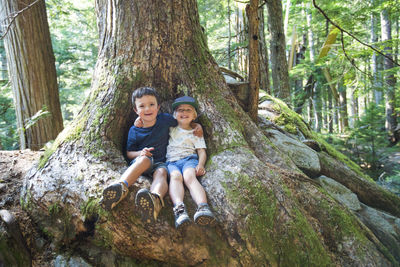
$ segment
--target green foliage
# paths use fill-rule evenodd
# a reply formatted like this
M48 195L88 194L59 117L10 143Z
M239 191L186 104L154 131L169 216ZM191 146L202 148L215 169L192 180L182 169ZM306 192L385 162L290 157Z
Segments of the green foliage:
M384 125L385 118L384 107L378 106L374 104L376 103L371 103L369 107L366 110L364 115L356 123L355 128L351 130L350 141L351 139L354 146L357 151L358 157L358 162L368 168L376 169L377 155L377 149L386 145L387 142L385 138L386 134L384 129L382 129L382 125Z
M59 84L60 100L64 122L69 122L76 116L90 88L92 75L98 52L98 36L93 1L84 0L84 1L63 0L65 1L50 0L46 2L53 48L56 59L56 67Z
M18 148L18 135L16 123L16 116L15 109L13 103L12 95L10 85L8 82L2 82L0 85L0 93L1 91L0 98L0 149L9 150L13 150Z

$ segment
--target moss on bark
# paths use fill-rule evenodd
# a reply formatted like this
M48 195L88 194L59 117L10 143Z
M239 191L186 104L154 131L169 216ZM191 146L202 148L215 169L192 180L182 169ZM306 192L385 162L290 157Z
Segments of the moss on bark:
M237 182L233 183L231 187L225 187L230 202L235 203L241 210L237 212L244 217L245 225L241 234L242 238L246 240L247 248L250 252L256 265L262 265L267 261L269 265L296 266L329 266L333 265L332 260L322 244L318 235L309 224L304 215L293 206L294 213L291 219L285 222L279 218L279 204L273 191L269 189L260 181L255 179L251 179L246 175L241 175L230 173L231 176L237 175Z

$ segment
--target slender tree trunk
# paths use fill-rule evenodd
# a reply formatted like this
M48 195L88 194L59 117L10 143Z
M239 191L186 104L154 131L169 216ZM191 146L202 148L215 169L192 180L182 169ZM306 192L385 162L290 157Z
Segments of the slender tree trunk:
M315 86L314 89L313 97L314 113L314 130L318 132L321 132L322 122L322 95L320 91L322 89L318 82Z
M246 7L246 13L248 18L249 30L249 88L249 104L248 113L255 123L257 123L258 117L258 104L260 83L259 76L260 71L259 56L259 20L258 13L259 0L251 0L250 3Z
M356 95L356 92L354 87L351 92L351 101L350 105L351 107L351 114L350 127L353 128L354 128L355 124L359 119L358 95Z
M333 105L334 103L333 123L334 121L334 132L336 129L336 132L340 132L340 118L339 113L340 115L340 105L339 101L334 100Z
M7 64L6 54L4 45L4 41L2 40L0 40L0 82L3 82L8 81L8 77Z
M390 18L388 10L384 9L381 13L381 28L382 40L385 44L385 49L384 47L386 57L384 59L384 69L386 73L385 77L386 91L386 128L388 132L391 144L397 142L395 136L393 135L397 125L395 105L395 92L396 80L394 74L392 70L394 66L391 59L393 59L392 52L392 39L391 30L392 30Z
M17 117L17 125L20 130L20 148L23 149L27 147L33 150L37 150L43 147L47 142L56 138L58 134L63 128L63 123L60 106L55 64L55 59L53 54L45 6L45 1L39 1L16 18L5 38L5 44L7 55L9 73L13 91ZM11 16L35 1L32 0L9 0L1 5L0 15L1 21L7 24L11 23ZM34 125L28 128L27 121L33 119L32 117L41 110L50 112L51 116L39 119Z
M381 104L383 99L382 94L382 88L381 79L379 78L378 63L378 57L375 51L373 51L372 58L371 66L372 68L373 84L372 85L374 89L374 96L375 102L378 106L379 105ZM372 12L371 15L371 42L374 46L378 41L377 29L376 24L376 13ZM373 6L375 0L371 0Z
M311 7L311 3L307 3L306 16L308 30L307 31L308 35L308 39L310 54L310 60L311 62L315 62L315 50L314 39L314 35L312 25L312 18Z
M342 85L339 85L339 100L340 120L340 132L344 132L346 128L350 127L349 126L348 116L347 107L347 91L346 86Z
M260 20L259 29L259 51L260 73L260 89L264 89L267 93L271 95L270 79L269 70L269 58L266 40L265 34L264 29L265 31L265 26L264 5L263 7L259 9L259 16Z
M268 20L269 28L271 36L270 48L272 77L273 85L273 91L275 96L281 99L286 103L290 103L291 101L288 70L288 66L286 56L286 50L285 35L283 27L282 12L282 1L266 0L267 5L268 15Z
M230 0L228 0L227 6L228 12L227 10L228 24L228 40L227 51L228 65L228 69L230 69L232 68L231 59L231 38L232 40L231 33L231 11Z
M305 58L306 47L305 43L306 43L305 35L303 35L303 40L301 44L299 44L298 50L296 54L295 65L300 64ZM303 77L300 77L294 81L295 95L294 99L297 103L297 98L298 98L297 94L301 94L303 90ZM295 106L297 106L296 103Z
M327 99L327 94L328 94L325 89L324 92L322 95L322 128L326 131L328 128L328 114L330 111L328 110Z
M329 92L327 95L328 95L328 128L329 133L333 133L333 126L334 122L335 110L333 109L332 100L332 96Z
M286 35L287 33L287 29L288 25L289 17L291 2L290 0L286 0L285 11L284 28L284 34Z
M237 7L236 18L236 42L242 45L237 48L237 71L242 75L247 77L248 71L248 67L247 69L248 63L248 51L247 47L240 47L247 43L248 39L248 23L245 14L245 10L239 6Z

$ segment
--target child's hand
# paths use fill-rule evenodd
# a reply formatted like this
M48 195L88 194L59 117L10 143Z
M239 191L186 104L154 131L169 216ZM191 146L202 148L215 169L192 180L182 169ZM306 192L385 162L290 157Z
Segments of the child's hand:
M140 117L137 117L137 118L134 123L134 126L140 128L144 127L143 126L143 122Z
M201 125L197 123L192 122L192 125L191 123L192 128L194 128L193 134L198 137L203 137L203 130Z
M151 151L155 150L154 149L154 147L147 148L147 147L143 149L142 149L140 153L140 156L143 156L152 157L152 155Z
M203 176L206 172L204 167L199 165L198 164L195 170L196 172L196 176Z

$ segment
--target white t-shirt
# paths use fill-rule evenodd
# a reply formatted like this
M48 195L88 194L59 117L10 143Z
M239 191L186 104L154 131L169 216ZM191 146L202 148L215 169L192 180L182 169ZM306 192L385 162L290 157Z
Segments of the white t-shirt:
M193 134L193 130L186 130L181 128L179 126L175 127L170 127L169 136L170 134L169 143L167 149L166 157L167 161L176 161L182 159L191 155L196 154L196 149L202 148L206 148L205 141L203 137L198 137Z

